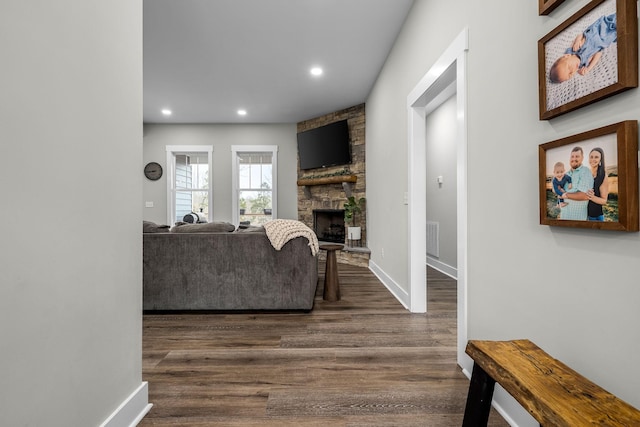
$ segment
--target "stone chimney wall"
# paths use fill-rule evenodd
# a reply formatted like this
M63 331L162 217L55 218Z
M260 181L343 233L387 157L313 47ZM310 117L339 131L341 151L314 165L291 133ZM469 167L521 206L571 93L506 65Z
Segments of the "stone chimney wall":
M345 183L357 201L360 197L365 197L366 189L365 162L365 103L316 118L297 123L297 133L302 132L342 120L347 118L351 144L352 164L301 171L298 159L298 180L314 177L333 175L346 169L350 171L349 175L355 175L358 180L354 183ZM329 184L298 186L298 219L313 229L313 209L343 209L347 198L343 184L337 182ZM366 219L366 204L363 212L356 217L356 225L362 227L362 246L366 246L366 235L367 217ZM339 262L345 256L349 258L348 253L343 256L339 256ZM368 254L366 258L368 264Z

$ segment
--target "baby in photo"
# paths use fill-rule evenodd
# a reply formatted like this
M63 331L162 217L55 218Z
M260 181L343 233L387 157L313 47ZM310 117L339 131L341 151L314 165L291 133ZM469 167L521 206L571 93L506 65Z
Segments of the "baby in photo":
M585 30L577 36L572 45L552 66L549 73L549 78L552 83L560 83L570 79L577 73L584 76L596 65L602 56L604 49L608 47L613 43L617 41L617 26L616 13L599 18Z

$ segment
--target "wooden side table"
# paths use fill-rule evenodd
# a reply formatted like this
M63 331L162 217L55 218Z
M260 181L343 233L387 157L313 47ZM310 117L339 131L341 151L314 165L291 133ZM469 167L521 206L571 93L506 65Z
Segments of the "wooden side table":
M336 257L336 251L343 249L343 244L320 244L319 249L327 251L326 261L326 265L324 283L323 299L332 302L340 300L340 289L338 271Z

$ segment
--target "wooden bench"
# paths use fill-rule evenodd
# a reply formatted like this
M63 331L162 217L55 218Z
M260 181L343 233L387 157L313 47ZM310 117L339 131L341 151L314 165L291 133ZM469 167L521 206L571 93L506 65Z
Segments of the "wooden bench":
M600 387L559 361L551 357L529 340L501 341L472 341L467 342L466 353L474 360L474 364L462 427L481 426L487 425L495 383L497 382L523 406L542 426L566 427L593 426L640 426L640 411Z

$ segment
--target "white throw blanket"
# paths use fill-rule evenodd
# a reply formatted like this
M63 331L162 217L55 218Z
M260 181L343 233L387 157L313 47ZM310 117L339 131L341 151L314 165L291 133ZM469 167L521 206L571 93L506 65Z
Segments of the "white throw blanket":
M308 245L310 248L313 256L316 256L319 250L319 246L317 238L314 232L307 226L301 222L296 220L278 219L267 222L264 224L264 228L269 239L272 245L276 250L280 250L288 241L298 237L305 237L309 241Z

